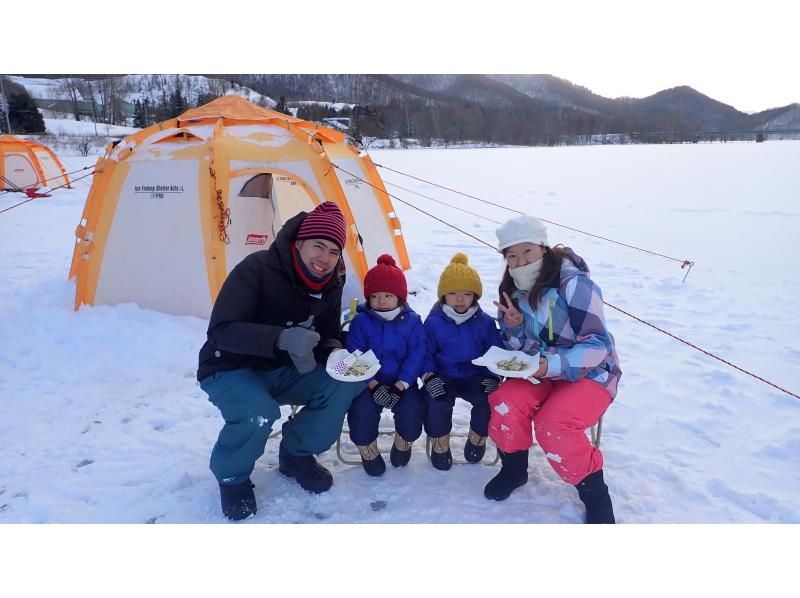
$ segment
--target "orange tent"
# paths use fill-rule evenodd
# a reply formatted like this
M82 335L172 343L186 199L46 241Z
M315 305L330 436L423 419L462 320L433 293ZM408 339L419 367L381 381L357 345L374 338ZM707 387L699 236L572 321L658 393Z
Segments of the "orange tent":
M351 230L343 253L349 275L343 301L362 296L362 282L366 271L382 253L390 253L405 270L410 267L400 225L376 168L368 156L346 142L345 136L339 132L252 104L231 94L136 133L107 148L105 156L98 159L92 184L78 228L70 275L77 278L75 306L132 302L144 308L172 313L208 317L220 288L230 270L250 253L269 247L282 224L300 211L309 211L326 199L341 206Z
M0 135L0 189L8 190L29 189L36 189L42 187L69 186L70 182L67 173L54 153L47 147L34 141L23 139L10 135Z

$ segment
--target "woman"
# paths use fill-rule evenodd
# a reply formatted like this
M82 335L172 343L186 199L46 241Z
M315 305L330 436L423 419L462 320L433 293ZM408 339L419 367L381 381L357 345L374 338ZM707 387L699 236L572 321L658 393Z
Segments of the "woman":
M497 229L499 248L506 261L506 269L500 285L499 319L504 345L509 349L522 351L538 359L539 368L533 375L538 385L526 379L507 379L489 398L491 410L489 435L500 450L502 469L486 486L484 493L488 499L504 500L517 488L527 483L528 451L533 442L531 427L533 423L537 441L554 469L563 480L575 486L586 509L588 523L615 523L612 504L603 476L603 455L588 440L584 430L596 424L614 398L621 373L613 339L606 329L600 288L590 279L586 263L569 248L548 246L545 226L536 218L524 215L509 220Z

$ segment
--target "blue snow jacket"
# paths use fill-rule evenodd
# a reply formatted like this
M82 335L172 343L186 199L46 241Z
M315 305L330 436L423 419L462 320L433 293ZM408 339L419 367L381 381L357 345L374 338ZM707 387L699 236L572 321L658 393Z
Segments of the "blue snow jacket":
M384 319L362 302L357 308L357 313L350 324L346 348L351 352L357 349L363 352L371 349L380 361L381 367L375 376L376 380L382 384L393 384L396 380L401 380L416 388L416 379L422 374L422 365L425 353L425 335L422 321L419 315L406 305L391 322Z
M441 302L437 302L430 311L424 323L426 335L426 353L422 373L431 372L449 377L462 379L472 376L488 376L492 374L485 367L472 364L471 360L481 356L492 346L503 347L502 339L494 318L482 311L480 307L470 319L459 325L444 313Z

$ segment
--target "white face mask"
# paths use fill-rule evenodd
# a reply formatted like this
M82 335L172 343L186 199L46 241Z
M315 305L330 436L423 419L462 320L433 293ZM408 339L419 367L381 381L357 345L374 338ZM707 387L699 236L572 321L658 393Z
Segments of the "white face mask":
M400 313L402 309L399 305L397 308L387 311L383 311L373 310L377 315L386 320L390 321L397 317Z
M509 269L509 273L513 280L517 288L523 291L528 291L532 288L538 277L543 263L543 257L536 261L520 267Z
M468 320L477 312L479 306L473 306L469 308L462 314L455 311L455 309L448 305L444 304L442 307L444 313L457 324L459 325Z

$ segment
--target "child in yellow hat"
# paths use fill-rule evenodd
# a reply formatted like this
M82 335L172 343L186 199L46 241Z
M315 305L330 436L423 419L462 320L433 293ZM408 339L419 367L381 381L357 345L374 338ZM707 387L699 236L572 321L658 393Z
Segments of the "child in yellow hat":
M452 455L449 445L449 437L452 426L452 416L456 396L472 404L469 435L464 448L464 458L471 463L478 463L484 455L490 414L487 395L498 388L499 378L483 367L472 364L472 360L482 355L492 346L503 347L495 319L481 310L478 301L482 294L482 283L477 271L469 266L467 255L457 252L440 276L437 292L439 300L432 308L424 323L426 334L426 353L423 368L423 393L428 407L424 425L426 433L434 443L430 461L437 470L449 470L452 464Z

